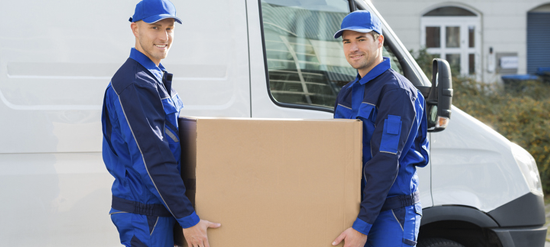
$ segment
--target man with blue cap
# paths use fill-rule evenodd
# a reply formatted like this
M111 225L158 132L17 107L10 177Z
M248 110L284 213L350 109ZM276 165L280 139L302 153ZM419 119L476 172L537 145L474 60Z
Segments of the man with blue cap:
M218 228L220 224L199 219L189 199L185 195L186 188L181 177L180 155L181 149L178 134L178 117L183 105L177 93L172 87L172 74L168 73L160 62L167 56L173 40L175 22L182 23L176 15L175 6L168 0L143 0L136 5L134 16L130 18L131 28L136 41L127 60L114 75L105 92L102 115L103 143L103 158L108 170L115 178L112 188L112 201L111 218L118 230L122 245L136 247L148 246L174 247L173 226L179 223L189 247L208 247L207 228Z
M363 123L363 163L362 196L359 214L353 225L336 238L332 245L337 245L343 240L346 247L378 246L383 247L416 245L422 209L419 200L416 168L428 165L427 119L425 109L425 101L422 95L407 78L391 69L390 59L382 56L384 37L382 33L381 21L369 11L355 11L346 16L343 20L339 31L335 33L334 38L342 37L344 53L348 62L358 73L356 79L343 87L338 95L334 113L334 118L360 119Z

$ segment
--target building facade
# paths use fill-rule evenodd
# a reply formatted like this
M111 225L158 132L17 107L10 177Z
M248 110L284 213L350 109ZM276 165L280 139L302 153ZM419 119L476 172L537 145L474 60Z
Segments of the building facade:
M373 3L407 48L416 51L425 48L430 53L446 59L460 74L470 76L487 83L499 82L502 75L517 74L535 74L538 68L550 67L550 0L461 0L451 1L429 0L372 0Z

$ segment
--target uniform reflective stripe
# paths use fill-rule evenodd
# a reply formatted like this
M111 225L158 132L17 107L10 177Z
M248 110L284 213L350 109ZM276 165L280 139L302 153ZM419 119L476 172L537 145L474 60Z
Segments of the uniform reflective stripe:
M117 212L110 213L110 215L118 214L125 213L129 213L125 211L119 211Z
M157 225L159 220L159 217L156 217L156 220L152 230L151 230L150 235L151 237L153 233L156 228Z
M165 128L165 133L175 142L179 142L179 141L176 135L173 133L167 128Z
M378 107L376 105L368 102L362 102L362 104L366 104L371 105L375 107Z
M166 209L171 213L169 214L174 215L173 213L164 199L157 186L154 180L149 171L144 155L138 142L134 132L131 126L126 113L119 94L113 87L113 91L117 94L117 96L120 106L122 110L127 124L129 128L138 149L142 158L143 163L146 171L152 183L160 197L160 198L166 207Z
M340 106L348 109L350 110L353 108L345 106L341 104L337 104Z
M403 225L401 223L395 214L393 210L391 210L392 213L394 217L400 226L402 231L404 231Z

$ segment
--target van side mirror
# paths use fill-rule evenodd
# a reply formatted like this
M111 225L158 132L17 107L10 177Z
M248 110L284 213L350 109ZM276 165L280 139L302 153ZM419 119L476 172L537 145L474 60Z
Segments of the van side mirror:
M433 66L432 85L427 100L427 107L428 131L433 132L443 131L447 126L450 120L453 92L450 66L447 61L443 59L435 58L433 61Z

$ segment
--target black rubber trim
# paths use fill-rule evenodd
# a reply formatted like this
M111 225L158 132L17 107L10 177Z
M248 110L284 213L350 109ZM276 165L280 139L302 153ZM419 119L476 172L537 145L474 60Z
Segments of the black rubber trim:
M355 3L355 0L348 0L350 12L352 12L358 9L357 8L357 7Z
M544 205L544 200L542 196L531 193L528 193L487 213L495 219L501 227L535 226L544 225L546 220Z
M421 222L421 226L429 224L434 222L445 221L463 221L471 223L476 225L480 227L489 228L494 228L499 227L497 223L491 217L477 209L469 207L461 206L451 206L439 206L431 207L423 209L423 214Z
M492 229L496 234L500 241L503 247L515 247L538 246L544 246L546 239L547 228L543 226L531 228L512 228Z

